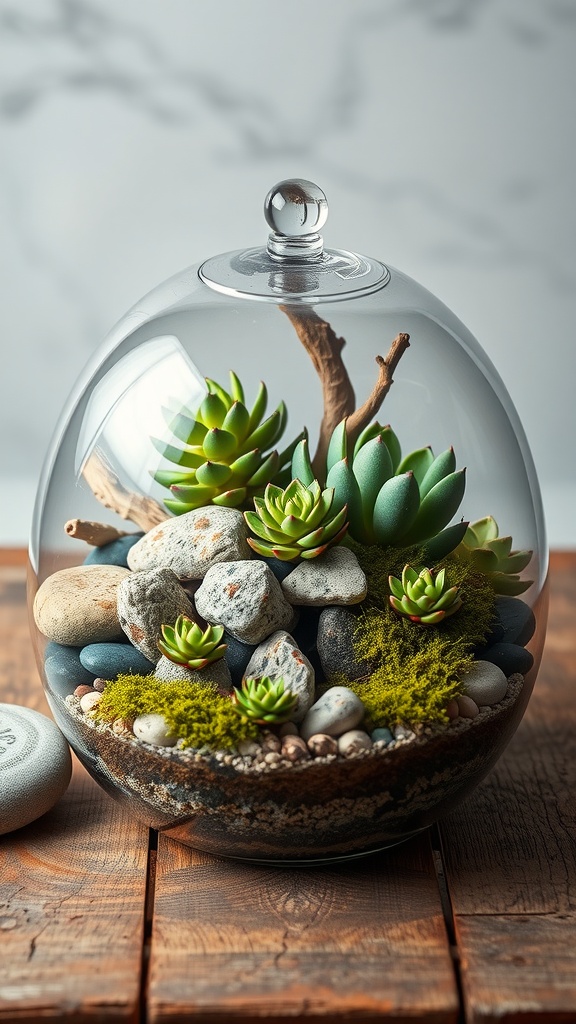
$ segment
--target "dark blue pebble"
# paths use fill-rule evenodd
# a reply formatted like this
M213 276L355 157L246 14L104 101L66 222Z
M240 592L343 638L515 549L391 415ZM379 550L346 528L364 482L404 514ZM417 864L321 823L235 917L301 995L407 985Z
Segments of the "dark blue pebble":
M528 604L518 598L502 596L497 596L495 605L496 619L485 646L491 646L497 643L515 644L524 647L529 641L533 635L536 623L533 611Z
M117 539L107 544L100 547L93 547L84 560L84 564L106 564L124 567L128 568L127 557L128 553L132 546L143 536L142 532L135 534L131 534Z
M380 727L373 730L371 734L371 738L373 742L384 741L387 745L393 742L394 738L391 732L388 728L384 727Z
M45 652L44 671L49 686L54 692L63 697L72 694L78 685L91 685L96 675L82 665L79 657L81 648L61 645L51 641L47 646Z
M222 640L228 645L224 656L229 668L234 685L239 686L244 675L247 666L251 658L253 653L256 649L256 645L246 644L240 641L225 631Z
M277 579L281 582L294 570L296 562L291 562L283 561L274 557L267 557L261 559L267 564Z
M112 643L97 643L88 645L81 650L80 657L81 664L96 676L106 679L115 679L118 674L127 674L146 675L152 672L155 666L138 650L130 644Z
M524 675L531 669L534 661L533 656L530 651L519 645L510 643L498 643L487 649L481 656L483 660L488 661L499 666L507 677L515 673L520 673Z

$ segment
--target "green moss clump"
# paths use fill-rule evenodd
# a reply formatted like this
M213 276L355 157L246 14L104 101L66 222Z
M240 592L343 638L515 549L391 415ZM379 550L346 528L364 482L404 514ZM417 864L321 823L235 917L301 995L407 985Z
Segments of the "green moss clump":
M119 675L117 679L108 683L100 701L93 711L94 717L104 721L112 721L118 718L132 719L144 714L154 713L163 715L172 733L183 741L183 746L198 748L205 746L215 749L229 749L235 747L241 740L255 738L258 732L257 726L241 718L235 709L231 699L219 693L216 684L208 682L203 684L182 682L164 683L151 676Z

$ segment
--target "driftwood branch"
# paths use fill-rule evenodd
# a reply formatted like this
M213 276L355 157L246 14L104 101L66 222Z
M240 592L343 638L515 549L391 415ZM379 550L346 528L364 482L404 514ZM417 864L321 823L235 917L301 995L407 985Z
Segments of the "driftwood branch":
M83 475L98 501L106 507L114 511L122 518L133 522L146 532L155 526L169 518L167 511L152 498L126 490L101 452L95 449L90 456L83 470Z
M121 537L128 535L127 531L122 531L111 525L99 522L82 520L77 518L67 521L64 527L65 532L69 537L83 541L94 547L98 547L103 546Z
M409 335L405 333L399 333L393 341L386 358L379 355L375 358L379 368L378 378L369 397L360 408L356 409L349 417L347 423L347 434L350 444L354 443L361 432L377 414L393 382L393 375L401 357L409 345Z

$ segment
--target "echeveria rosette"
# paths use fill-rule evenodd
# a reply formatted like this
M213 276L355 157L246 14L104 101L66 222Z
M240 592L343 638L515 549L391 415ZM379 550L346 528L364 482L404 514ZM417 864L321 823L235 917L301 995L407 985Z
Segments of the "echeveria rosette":
M512 550L512 536L500 537L498 525L493 516L488 516L469 524L462 541L453 553L459 558L469 562L489 579L496 594L507 596L517 596L525 592L532 584L533 580L521 580L519 574L530 562L533 552L529 550Z
M446 581L446 569L442 569L436 574L426 567L418 570L406 565L403 571L401 580L389 575L389 586L392 593L389 599L391 607L401 616L421 625L435 625L458 611L462 604L459 586L448 587Z
M167 625L161 625L163 640L158 641L158 648L169 660L177 664L184 665L192 669L199 670L222 658L226 650L227 645L221 642L224 631L223 626L208 626L204 633L195 621L181 614L177 619L174 627Z
M273 484L267 484L263 498L254 497L255 512L248 511L244 513L247 524L255 537L248 538L248 542L254 551L265 557L274 557L284 561L315 558L344 537L347 529L347 510L345 505L333 515L334 490L330 488L322 490L317 480L313 479L306 485L296 478L284 490Z
M235 709L242 717L261 725L274 725L288 721L295 709L298 701L298 695L285 688L284 679L272 680L266 676L258 678L243 678L241 689L235 688L233 697Z
M468 524L463 522L448 526L460 505L465 491L465 470L456 470L455 452L451 448L435 457L430 447L418 449L402 458L400 444L390 426L381 427L377 422L372 423L359 435L353 450L349 450L345 419L332 434L327 459L327 485L335 490L334 508L348 507L349 535L363 545L421 547L429 563L435 563L454 549L463 538ZM296 447L292 461L292 473L306 483L314 476L309 456L307 442L304 438Z
M283 401L267 419L263 419L267 404L267 388L262 382L250 412L245 403L243 388L237 376L230 371L230 393L212 380L206 377L208 392L195 414L184 408L176 411L163 409L170 430L183 447L178 447L153 437L152 442L161 455L179 469L159 470L153 474L155 480L173 493L164 503L170 512L180 514L211 504L229 507L243 507L255 496L262 493L265 486L290 460L296 441L281 455L273 448L283 433L288 415Z

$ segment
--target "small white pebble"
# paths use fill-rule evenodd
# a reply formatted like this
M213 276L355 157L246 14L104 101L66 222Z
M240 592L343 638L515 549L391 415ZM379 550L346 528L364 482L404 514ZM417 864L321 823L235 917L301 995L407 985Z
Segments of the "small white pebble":
M338 752L347 758L359 752L371 749L373 744L369 735L361 730L350 730L338 738Z
M260 753L262 748L255 741L248 739L240 741L237 746L238 752L243 756L254 756Z
M83 712L86 713L90 712L102 699L102 693L95 691L84 694L80 699L80 707Z
M407 740L413 738L415 734L410 730L401 725L399 725L394 728L394 736L396 740Z
M271 765L276 764L281 761L281 756L279 752L275 751L270 751L265 754L264 760L266 764Z

